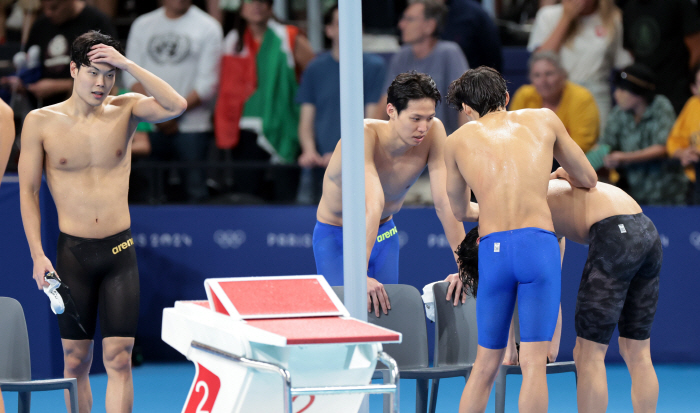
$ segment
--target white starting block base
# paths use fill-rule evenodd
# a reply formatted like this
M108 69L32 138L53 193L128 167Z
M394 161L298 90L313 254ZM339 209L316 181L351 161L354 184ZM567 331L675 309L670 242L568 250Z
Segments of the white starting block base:
M372 391L370 383L383 342L400 342L400 334L350 318L345 309L322 277L318 276L223 279L206 280L210 300L206 302L177 302L175 307L164 309L162 339L196 364L197 373L184 408L183 413L283 412L290 393L285 393L285 373L291 376L292 395L291 410L296 413L357 412L363 399L363 393L386 392L386 385L383 391ZM317 317L307 306L302 309L304 315L296 318L293 308L282 309L283 318L262 318L259 313L249 315L247 320L235 310L237 298L232 301L220 291L235 288L235 282L275 283L280 280L302 279L308 285L310 278L319 284L316 300L323 316ZM338 394L327 394L323 391L303 391L304 388L347 388L355 386L359 389ZM337 315L329 315L328 302L337 308ZM240 358L246 359L263 367L257 367L241 362ZM329 293L333 294L326 303L321 295ZM264 310L269 317L269 307L261 305Z

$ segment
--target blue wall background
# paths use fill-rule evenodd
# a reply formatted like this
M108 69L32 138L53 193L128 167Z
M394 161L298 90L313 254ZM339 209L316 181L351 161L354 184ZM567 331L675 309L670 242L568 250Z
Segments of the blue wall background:
M160 340L162 309L173 305L176 300L205 299L203 283L205 278L218 277L315 274L311 234L315 223L315 207L151 206L131 206L132 231L137 249L141 279L141 313L137 340L146 361L182 359L182 356ZM643 210L655 223L661 235L664 248L660 301L652 335L652 356L655 362L700 362L700 331L697 327L697 293L700 289L700 208L647 208ZM0 188L0 209L3 230L0 235L0 265L4 274L0 294L16 298L22 303L27 319L32 349L33 373L35 378L61 376L62 356L56 323L44 294L37 290L31 275L32 263L22 227L16 182L4 182ZM426 284L440 279L457 270L450 249L433 208L404 208L395 218L402 247L400 259L400 281L420 289ZM563 326L560 360L571 360L575 337L573 317L579 281L587 253L587 247L569 242L563 268L562 290ZM53 261L58 233L55 210L49 197L43 198L44 249ZM614 362L622 361L614 337L606 360ZM96 347L93 370L99 370L101 357ZM433 327L428 321L428 330L432 337Z

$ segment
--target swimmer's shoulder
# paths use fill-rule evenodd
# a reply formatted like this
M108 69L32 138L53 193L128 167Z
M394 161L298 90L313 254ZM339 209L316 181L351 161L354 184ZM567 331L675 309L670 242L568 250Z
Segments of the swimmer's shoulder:
M521 109L513 111L508 112L509 116L520 122L548 122L554 119L559 119L555 112L550 109L546 108L530 108L528 109Z
M458 140L472 135L480 130L481 126L480 122L474 121L469 122L465 123L452 133L447 136L448 141Z
M64 109L64 102L46 106L30 111L25 118L24 123L31 125L37 125L44 126L56 121L60 118L67 117L68 115Z
M388 133L388 121L375 119L364 119L364 130L365 140L376 141L379 136Z

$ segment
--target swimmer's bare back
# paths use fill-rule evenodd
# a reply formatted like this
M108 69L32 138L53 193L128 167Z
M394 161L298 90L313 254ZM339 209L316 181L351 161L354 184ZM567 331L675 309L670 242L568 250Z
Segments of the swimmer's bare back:
M585 189L573 187L569 182L561 179L550 180L547 199L550 209L555 230L557 236L563 236L572 241L582 244L588 244L590 228L594 224L609 217L619 215L633 215L641 213L642 209L633 198L617 187L599 182L593 189Z
M547 201L547 192L553 155L572 176L582 180L588 186L595 186L595 173L581 150L571 138L561 122L550 109L526 109L517 111L500 111L490 112L477 120L465 124L447 139L446 154L453 153L456 165L469 187L473 190L479 204L480 211L479 222L481 236L496 232L528 227L535 227L553 231L553 224Z
M23 155L36 157L43 156L47 182L57 208L60 230L65 233L83 238L105 238L130 227L130 217L128 207L128 193L131 162L131 139L137 124L132 115L132 106L136 99L134 94L107 96L101 110L88 118L71 116L65 102L33 111L27 117L24 124L23 143ZM32 141L38 146L29 154L31 150Z
M401 209L407 193L426 167L430 151L436 138L440 133L445 134L443 125L440 120L434 117L432 126L421 143L404 152L393 152L387 143L391 142L389 121L365 119L365 158L366 190L366 202L382 202L383 206L380 223L385 222ZM325 174L323 184L323 192L317 213L317 219L321 222L333 225L342 226L342 215L341 142L338 142ZM376 179L367 179L370 174L374 174L378 179L379 187L372 187L372 182L376 186Z

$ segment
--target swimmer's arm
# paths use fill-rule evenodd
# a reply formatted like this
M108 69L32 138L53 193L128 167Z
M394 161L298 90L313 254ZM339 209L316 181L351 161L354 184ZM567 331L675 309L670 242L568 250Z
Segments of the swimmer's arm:
M42 275L47 271L53 271L53 267L45 255L41 240L41 222L39 202L39 195L43 171L44 156L43 141L41 134L43 120L37 112L33 110L25 119L21 135L22 147L18 166L20 185L20 203L22 219L25 232L34 264L33 276L37 282L39 288L47 284Z
M371 128L365 126L365 200L366 222L366 229L367 265L369 265L370 256L377 236L379 225L385 205L385 199L383 189L378 174L374 160L374 149L376 134Z
M428 166L429 172L431 193L434 201L434 207L443 227L447 239L454 253L459 245L465 237L465 233L463 224L455 219L447 194L446 185L446 171L444 151L446 136L443 124L436 118L430 132L433 137L428 159ZM458 258L455 253L455 260Z
M374 160L374 146L377 138L377 134L365 124L365 200L366 222L366 243L367 247L366 256L368 269L372 250L376 241L379 225L385 205L385 198ZM388 296L382 284L375 279L367 276L367 309L369 313L374 308L376 317L380 317L380 310L386 315L391 308Z
M1 100L0 103L0 177L0 181L4 174L14 141L15 135L14 116L11 108Z
M597 175L581 148L573 140L568 133L561 121L554 112L548 109L541 109L544 113L556 136L553 151L554 157L569 175L574 186L584 188L595 188L597 181Z
M459 221L478 221L479 211L478 204L470 202L471 196L471 191L461 173L457 164L456 155L458 141L451 136L447 139L444 151L444 157L446 169L446 191L449 201L450 207L455 218Z
M180 95L166 82L147 70L141 67L118 52L114 48L103 45L95 45L87 55L92 62L109 64L132 75L151 97L140 95L134 95L135 102L132 108L132 114L139 120L154 123L160 123L180 116L187 109L187 100Z

